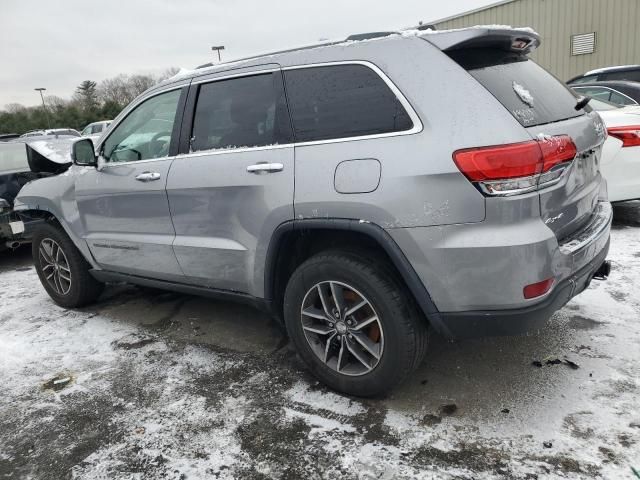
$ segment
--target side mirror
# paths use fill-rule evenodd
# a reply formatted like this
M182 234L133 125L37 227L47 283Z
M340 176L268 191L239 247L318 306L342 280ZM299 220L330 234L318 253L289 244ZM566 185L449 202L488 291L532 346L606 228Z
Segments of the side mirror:
M97 166L98 162L96 157L93 143L90 138L83 138L74 142L72 148L72 159L75 164L81 166Z

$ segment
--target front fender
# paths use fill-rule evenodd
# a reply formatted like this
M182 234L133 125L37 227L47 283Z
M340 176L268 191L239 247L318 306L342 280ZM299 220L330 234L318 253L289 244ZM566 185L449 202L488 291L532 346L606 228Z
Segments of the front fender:
M58 221L69 237L93 268L99 268L96 264L85 240L85 230L78 211L75 195L75 177L81 174L87 167L72 166L69 170L59 175L33 181L25 185L20 191L14 202L14 212L44 212L50 214Z

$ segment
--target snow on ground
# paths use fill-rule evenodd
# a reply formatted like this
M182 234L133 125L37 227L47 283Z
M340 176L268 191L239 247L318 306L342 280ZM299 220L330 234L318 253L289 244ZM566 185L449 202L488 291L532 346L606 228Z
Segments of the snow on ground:
M634 478L631 468L640 466L640 207L625 207L616 211L621 218L612 234L611 255L615 269L609 281L596 283L556 315L546 329L526 337L472 340L453 343L434 337L425 363L408 382L384 400L365 400L346 397L325 389L309 376L267 318L246 307L132 287L111 287L98 305L75 312L57 307L44 294L26 251L0 256L0 402L0 478L77 479L287 478L432 479Z

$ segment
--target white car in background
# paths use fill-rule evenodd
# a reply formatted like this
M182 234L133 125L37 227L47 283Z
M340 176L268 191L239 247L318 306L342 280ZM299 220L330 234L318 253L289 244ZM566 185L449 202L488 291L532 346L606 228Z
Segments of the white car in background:
M640 107L636 106L626 107L620 107L600 100L592 99L589 104L593 108L600 114L607 128L608 136L603 148L601 164L601 172L607 181L609 200L613 202L620 202L634 200L640 200Z
M90 138L95 141L105 132L112 121L110 120L105 120L103 121L95 122L91 123L84 127L81 133L82 136Z

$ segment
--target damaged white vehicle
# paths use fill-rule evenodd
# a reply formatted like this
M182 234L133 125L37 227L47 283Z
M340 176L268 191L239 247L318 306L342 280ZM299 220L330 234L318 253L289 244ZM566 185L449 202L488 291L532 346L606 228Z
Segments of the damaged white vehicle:
M67 170L71 164L70 153L71 143L69 139L55 138L46 140L39 140L27 142L9 142L0 144L0 251L17 247L23 243L28 243L34 226L42 220L29 214L14 212L13 207L14 199L25 184L32 181L61 173Z

